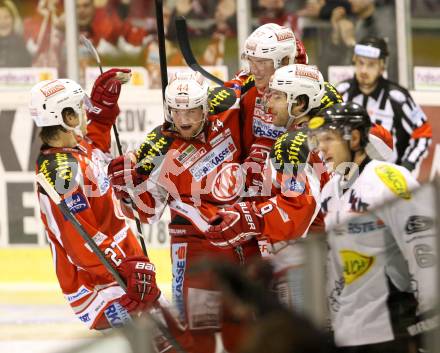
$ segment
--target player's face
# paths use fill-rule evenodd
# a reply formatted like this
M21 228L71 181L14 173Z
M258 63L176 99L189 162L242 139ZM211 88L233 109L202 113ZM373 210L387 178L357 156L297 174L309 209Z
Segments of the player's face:
M342 138L340 132L332 130L325 130L318 132L314 136L315 142L319 151L323 154L323 158L327 166L331 171L335 171L338 166L342 163L351 161L351 155L347 141Z
M255 85L259 91L263 91L267 88L271 77L275 72L273 60L269 59L264 59L250 56L249 55L247 59L249 64L251 74L254 75L255 81Z
M270 90L268 99L267 104L267 108L269 108L273 118L272 123L276 126L286 126L289 119L287 97L286 93L280 91L274 90Z
M203 111L201 107L197 108L191 109L171 109L171 116L176 130L182 137L186 139L194 137L196 133L200 130L203 124L204 124Z
M12 31L13 27L13 18L11 14L8 9L4 7L0 7L0 37L4 37L9 35Z
M379 78L384 71L384 63L382 59L375 59L354 55L355 72L356 78L359 84L361 90L372 91L376 86Z
M93 19L95 11L93 0L76 0L77 19L78 25L78 26L82 27L90 25Z

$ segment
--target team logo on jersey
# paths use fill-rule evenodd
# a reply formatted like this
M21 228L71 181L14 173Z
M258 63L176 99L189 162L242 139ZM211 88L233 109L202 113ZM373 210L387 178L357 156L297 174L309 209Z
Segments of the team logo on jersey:
M80 316L79 315L79 319L83 322L85 323L90 321L91 320L90 318L90 314L88 313L85 314Z
M99 156L94 153L92 153L92 158L93 164L97 167L92 169L99 189L100 195L104 195L110 187L110 182L106 172L107 166L107 165L100 156Z
M348 223L348 233L353 234L367 233L371 232L385 228L385 225L381 219L379 219L375 221L363 222L352 222Z
M224 202L232 200L240 195L244 188L245 178L241 166L237 163L231 163L224 166L217 174L214 179L212 187L212 194L218 201Z
M191 144L190 145L186 147L182 153L177 157L177 161L178 161L182 164L195 153L196 153L197 150L195 146Z
M414 215L409 217L406 224L405 229L406 234L410 235L411 234L428 230L432 228L434 224L434 220L430 217Z
M343 266L343 275L345 284L349 285L361 277L369 271L375 261L375 256L368 256L354 251L348 250L340 250L340 256Z
M214 147L219 143L225 139L232 134L230 128L227 128L226 130L222 132L211 140L210 143L211 146Z
M358 213L362 213L367 211L368 209L369 204L365 202L362 201L360 197L357 197L355 192L352 188L349 199L349 203L351 204L351 212Z
M411 194L408 188L408 186L405 178L401 171L394 167L389 165L380 165L375 168L376 173L384 184L395 194L401 198L407 200L411 199Z
M172 256L172 291L173 301L178 309L181 321L185 321L185 313L184 292L183 285L185 274L187 251L187 243L178 243L176 244L172 244L172 250L171 248Z
M82 285L75 293L73 293L65 295L65 296L69 303L71 303L77 301L90 293L91 293L91 291Z
M293 177L289 178L288 178L285 183L285 189L282 191L290 191L296 193L301 194L304 192L305 188L305 183L297 180L297 178Z
M96 245L100 245L104 242L107 237L106 235L98 231L92 238ZM91 252L93 252L92 248L86 242L85 247Z
M112 327L116 328L121 327L128 323L132 321L130 315L126 309L118 303L113 303L115 304L110 305L104 312L106 318L111 326Z
M71 213L75 214L83 211L89 208L89 206L85 198L85 196L79 193L74 193L73 195L67 198L63 201L69 209Z
M253 121L253 131L255 136L268 138L276 140L279 137L285 132L285 128L283 127L278 127L274 125L271 123L267 123L259 119L254 118Z
M210 151L202 158L192 167L190 168L190 172L193 176L196 181L200 181L203 177L207 175L223 162L232 159L233 154L237 151L237 149L231 136Z

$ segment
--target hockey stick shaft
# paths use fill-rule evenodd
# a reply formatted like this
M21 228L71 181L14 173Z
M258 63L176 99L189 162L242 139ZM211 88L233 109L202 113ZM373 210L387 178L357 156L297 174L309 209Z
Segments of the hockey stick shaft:
M190 44L188 36L188 31L186 21L183 16L177 17L175 22L176 26L176 30L178 42L181 51L186 63L189 67L195 71L199 72L205 77L223 87L224 82L204 69L197 61L193 54Z
M63 201L59 195L45 177L43 173L39 173L36 177L36 181L43 189L49 197L57 206L60 210L65 218L68 219L73 226L84 240L90 247L105 267L114 278L120 287L126 291L126 285L124 281L116 270L112 266L106 258L104 254L91 237L86 231L81 224L72 213L67 206Z
M132 206L136 225L136 229L138 238L145 256L149 257L148 256L146 245L144 239L142 228L139 215L136 207L132 201ZM91 41L82 34L80 37L80 42L88 51L88 52L94 57L102 75L103 72L101 61L98 53L96 49L93 45ZM122 146L120 142L119 135L117 128L115 124L112 125L114 134L119 155L123 155Z
M165 41L165 34L163 16L163 0L155 0L156 20L157 25L158 45L159 50L160 70L161 74L162 96L163 100L165 100L165 89L168 83L167 66L166 54Z

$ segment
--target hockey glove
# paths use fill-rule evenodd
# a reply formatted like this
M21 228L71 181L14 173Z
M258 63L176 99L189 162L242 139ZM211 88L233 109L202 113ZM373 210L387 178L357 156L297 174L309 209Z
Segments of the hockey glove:
M130 312L134 310L142 310L154 304L159 297L161 292L156 283L156 275L154 266L145 256L133 256L122 259L122 262L117 269L127 284L127 295L121 298L120 303Z
M296 50L295 63L298 64L308 64L308 58L305 47L302 41L297 38L296 39Z
M95 82L91 94L91 100L93 107L88 112L88 118L103 123L110 125L113 125L120 111L117 103L119 98L122 83L127 82L127 78L131 74L131 69L115 69L115 68L105 72L98 77Z
M242 165L246 178L245 185L248 192L248 196L253 197L251 196L260 195L263 190L264 174L265 169L267 166L270 150L264 146L252 146L248 157L244 161Z
M144 181L144 177L136 171L135 164L136 157L132 153L128 153L112 160L108 167L108 176L113 188L116 198L120 200L126 200L130 198L130 196L128 192L128 188L133 188L135 187Z
M241 202L216 213L218 214L209 221L211 225L205 233L206 238L214 245L221 248L233 248L245 243L255 236L261 235L262 221L262 217L260 213L256 208L254 203L246 202Z

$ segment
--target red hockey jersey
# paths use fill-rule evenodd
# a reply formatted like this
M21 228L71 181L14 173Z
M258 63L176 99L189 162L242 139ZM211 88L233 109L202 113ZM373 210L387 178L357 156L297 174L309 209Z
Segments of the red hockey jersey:
M37 161L36 172L42 173L60 195L71 211L107 257L110 263L116 267L125 256L142 255L142 251L133 233L129 228L121 211L116 205L107 175L107 164L110 160L110 127L94 121L89 124L87 137L82 139L75 148L51 148L43 145ZM38 195L42 219L52 254L57 277L63 293L78 318L90 328L96 328L97 323L109 306L124 294L122 290L83 239L41 188L38 188Z

